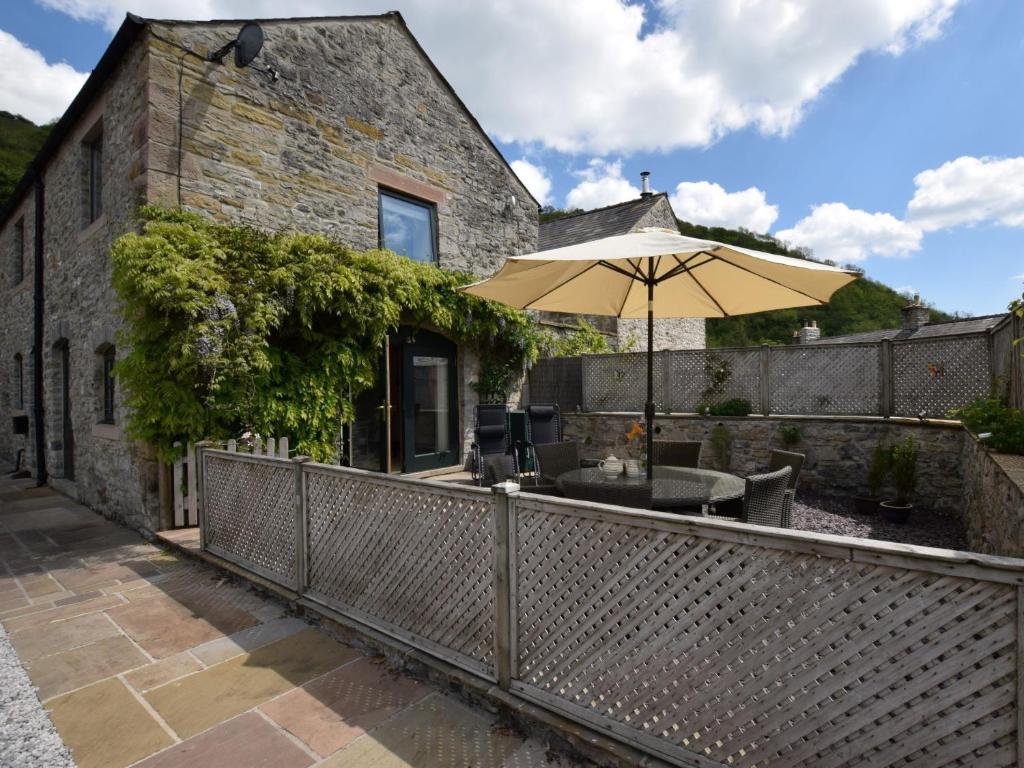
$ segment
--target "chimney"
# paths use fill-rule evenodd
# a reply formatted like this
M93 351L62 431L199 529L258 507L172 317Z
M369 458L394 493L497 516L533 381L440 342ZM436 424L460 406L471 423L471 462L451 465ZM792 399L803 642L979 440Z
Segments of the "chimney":
M650 190L649 183L650 172L645 170L640 173L642 186L641 194L641 198L649 198L652 194Z
M912 301L902 308L901 312L903 317L902 326L904 330L914 331L930 322L930 312L929 308L921 303L919 294L915 294Z
M821 330L818 328L816 319L805 323L803 327L797 332L797 344L805 344L819 340L821 336Z

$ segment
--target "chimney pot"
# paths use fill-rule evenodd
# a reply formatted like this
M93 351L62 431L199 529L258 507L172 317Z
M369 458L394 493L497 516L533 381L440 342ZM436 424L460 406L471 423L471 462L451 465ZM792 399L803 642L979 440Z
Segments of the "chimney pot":
M650 192L649 182L650 172L645 170L640 173L642 186L641 195L642 198L650 197L652 193Z
M803 327L796 333L797 343L804 344L819 340L821 336L821 332L817 325L817 320L805 321Z

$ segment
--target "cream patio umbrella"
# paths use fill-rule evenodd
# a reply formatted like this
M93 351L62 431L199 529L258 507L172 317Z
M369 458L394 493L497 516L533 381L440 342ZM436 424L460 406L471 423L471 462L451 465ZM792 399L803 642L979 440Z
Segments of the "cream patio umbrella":
M655 318L721 317L826 303L836 290L857 278L857 273L807 260L776 255L682 235L672 230L654 228L511 258L493 277L462 288L468 293L519 308L648 320L647 395L645 406L648 458L652 455L655 408L653 400L653 322ZM648 479L652 478L652 461L647 462Z

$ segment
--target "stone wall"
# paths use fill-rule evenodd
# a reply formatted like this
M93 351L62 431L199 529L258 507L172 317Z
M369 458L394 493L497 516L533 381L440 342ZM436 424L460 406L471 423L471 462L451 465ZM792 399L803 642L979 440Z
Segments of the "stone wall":
M111 285L110 245L119 235L134 227L133 214L145 199L146 105L148 58L145 46L135 45L46 167L44 225L45 296L43 363L46 463L52 484L78 500L141 530L155 530L159 512L157 467L145 447L125 440L120 430L126 416L119 391L115 390L115 424L102 424L102 348L117 341L116 295ZM31 414L32 373L28 360L32 343L32 199L23 202L26 231L25 280L16 287L5 287L2 314L2 356L5 363L18 351L25 357L26 411ZM103 213L96 221L88 222L86 175L88 155L85 143L102 133L103 151L102 180ZM0 450L5 459L12 460L18 447L27 446L34 471L33 422L28 440L9 436L12 410L11 380L5 367ZM73 440L73 467L65 464L60 346L68 345L70 412ZM11 242L16 215L0 233L0 248Z
M440 266L490 275L507 257L535 250L537 241L537 204L423 55L400 21L394 16L358 20L262 21L266 41L253 67L243 69L201 61L156 37L171 39L203 54L235 36L238 22L167 25L156 23L150 43L152 79L149 88L149 145L149 199L173 203L178 200L178 74L182 67L183 145L181 164L181 204L223 221L328 234L360 250L378 247L378 187L388 187L436 203ZM268 65L280 73L276 82L259 70Z
M1024 457L991 453L970 434L966 434L963 453L964 495L963 513L969 548L973 551L1013 557L1024 557Z
M658 415L655 439L703 441L701 466L717 468L710 433L717 424L725 425L732 437L731 460L726 470L743 475L763 471L768 465L770 451L774 448L805 453L807 458L800 478L800 488L838 496L852 496L865 492L864 477L872 451L879 442L892 443L912 433L920 445L919 482L915 501L921 507L942 514L959 514L963 496L963 431L958 424L921 424L916 421L830 418L766 418L754 416L743 418L705 418L688 415ZM563 415L565 439L579 442L585 458L601 459L613 452L621 458L625 451L624 436L639 414L600 414L574 413ZM780 428L784 425L798 426L802 434L801 443L789 448L783 444Z
M675 349L704 349L706 344L705 320L701 318L673 318L654 320L654 350ZM618 349L625 351L647 351L647 319L618 319ZM649 227L659 227L678 231L675 215L667 198L662 198L634 227L634 231Z

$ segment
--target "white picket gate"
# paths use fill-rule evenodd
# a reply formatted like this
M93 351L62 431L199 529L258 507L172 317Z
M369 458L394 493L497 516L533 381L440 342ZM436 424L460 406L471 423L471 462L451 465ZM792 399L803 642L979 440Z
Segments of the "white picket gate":
M182 443L175 441L174 446L182 456L174 462L172 472L173 500L173 527L193 527L198 525L198 498L195 467L196 456L194 443L187 442L184 452L180 451ZM289 437L281 437L279 440L269 436L265 443L257 436L252 443L252 454L259 456L278 457L287 459L289 451ZM226 440L226 449L233 453L238 451L237 440Z

